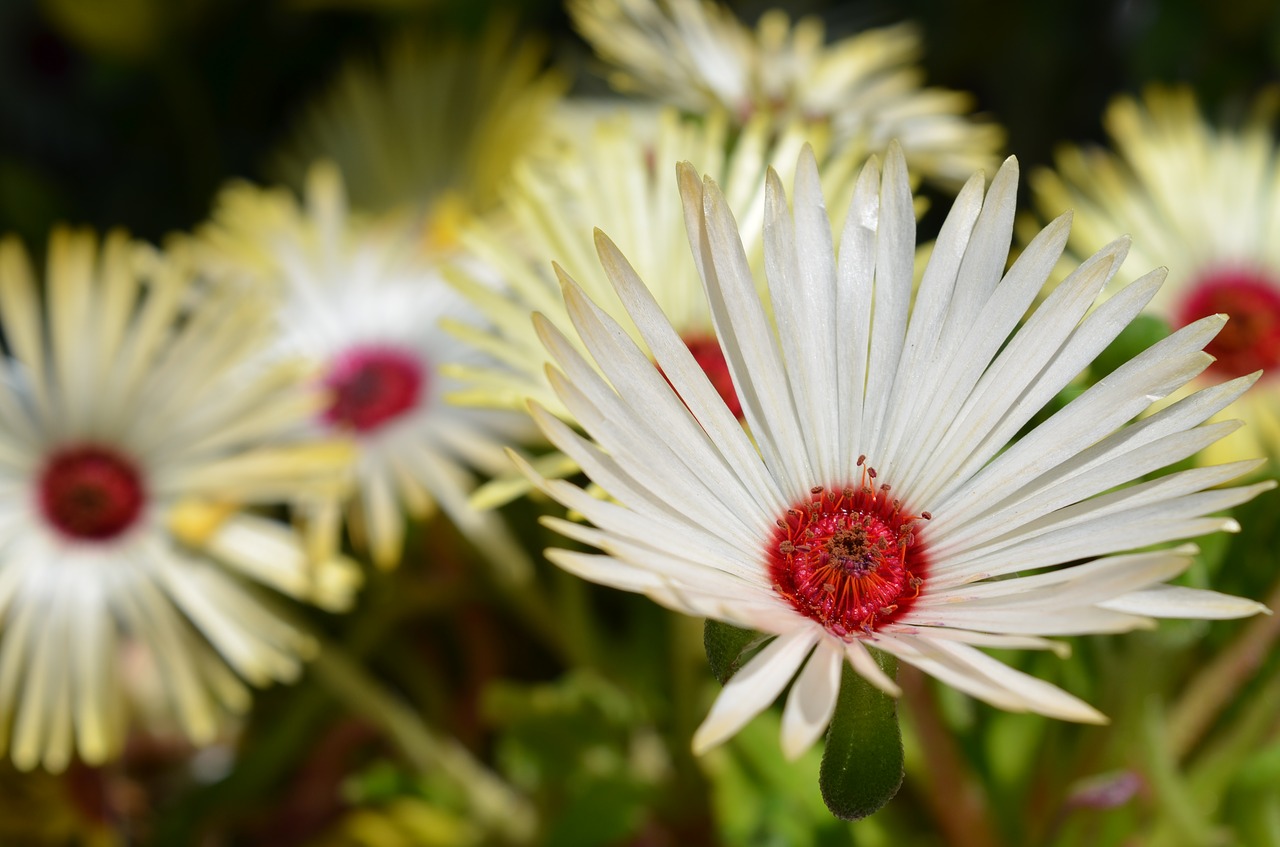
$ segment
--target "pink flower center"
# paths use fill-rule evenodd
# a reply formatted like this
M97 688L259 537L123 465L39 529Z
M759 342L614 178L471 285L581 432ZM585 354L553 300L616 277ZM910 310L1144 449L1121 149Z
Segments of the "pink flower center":
M416 407L425 387L426 378L420 357L392 347L363 347L349 350L337 357L324 380L324 384L332 393L332 401L323 414L323 419L332 426L365 433L378 428Z
M1183 326L1210 314L1225 313L1230 317L1222 331L1204 349L1217 360L1211 367L1220 374L1233 377L1251 373L1260 369L1270 371L1280 365L1280 287L1268 277L1260 273L1247 270L1229 270L1207 274L1193 286L1190 295L1183 304L1178 318Z
M740 420L743 418L743 409L735 390L729 368L717 339L713 336L695 336L684 340L695 361L705 373L711 383L734 416Z
M116 537L133 525L141 512L145 497L142 477L132 462L110 448L89 444L67 448L56 453L49 459L40 475L39 486L39 503L45 519L61 533L74 540L103 541Z
M928 567L924 547L915 543L915 533L920 523L932 517L925 511L918 515L907 513L899 500L891 498L889 485L875 486L875 471L859 459L863 477L858 485L839 488L814 487L809 498L792 507L780 518L768 548L769 568L775 590L800 613L823 624L829 632L843 638L867 635L904 614L919 594Z

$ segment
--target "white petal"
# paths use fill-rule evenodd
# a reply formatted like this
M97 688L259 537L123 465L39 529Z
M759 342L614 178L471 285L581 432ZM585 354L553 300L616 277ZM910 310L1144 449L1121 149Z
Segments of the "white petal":
M892 697L900 697L902 692L896 682L887 675L870 653L867 647L859 639L847 643L845 653L852 666L862 677L884 693Z
M718 696L709 713L693 736L692 745L694 754L701 754L731 737L753 718L770 705L795 674L797 669L821 635L816 626L798 626L791 631L778 637L765 647L732 677Z
M1247 617L1260 613L1271 614L1270 610L1262 604L1244 598L1222 594L1217 592L1180 586L1159 585L1110 599L1099 604L1102 608L1132 614L1161 618L1218 619L1233 619Z
M794 761L816 742L830 722L836 706L844 663L844 652L833 638L820 638L816 647L791 689L784 708L781 730L781 740L783 752L787 759Z
M761 507L771 513L780 512L791 505L779 492L776 481L769 474L738 420L732 415L688 349L662 313L649 290L613 244L603 233L598 233L596 241L602 265L649 348L664 371L681 390L681 397L724 457L742 480L743 487L760 499Z
M717 187L709 181L697 191L703 205L694 221L687 220L696 254L702 254L710 261L699 268L708 274L703 277L714 324L745 415L763 457L774 476L786 482L786 491L794 496L816 484L796 416L797 412L775 335L762 307L733 216ZM682 191L686 200L686 217L693 211L688 207L693 195L682 178Z
M856 184L841 237L837 271L837 306L840 330L837 334L837 379L841 389L833 400L840 408L840 466L844 478L853 479L858 447L863 441L863 405L871 324L871 309L875 264L875 243L879 214L879 170L877 161L873 156L863 168Z
M882 431L891 406L899 402L895 396L895 381L905 339L910 301L914 283L915 218L905 163L899 145L892 143L886 153L884 174L882 179L879 226L876 237L876 264L872 330L869 357L869 366L863 413L864 434L861 442L873 460L881 453Z

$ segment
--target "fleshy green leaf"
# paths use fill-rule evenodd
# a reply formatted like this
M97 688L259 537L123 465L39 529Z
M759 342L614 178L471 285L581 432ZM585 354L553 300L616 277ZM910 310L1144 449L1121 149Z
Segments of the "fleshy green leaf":
M713 674L723 686L771 637L752 630L744 629L709 619L704 624L704 646L709 664Z
M896 795L904 776L903 750L895 700L877 689L846 665L843 672L838 702L828 733L819 776L819 785L824 802L834 815L845 820L858 820L877 812ZM874 650L881 666L892 678L896 673L896 660L887 654Z

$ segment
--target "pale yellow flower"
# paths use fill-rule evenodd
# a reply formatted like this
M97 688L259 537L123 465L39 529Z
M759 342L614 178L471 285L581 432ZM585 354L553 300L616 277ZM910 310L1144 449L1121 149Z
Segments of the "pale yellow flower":
M1056 170L1040 169L1030 178L1038 208L1046 216L1067 207L1077 212L1068 249L1078 258L1100 248L1108 233L1129 232L1139 265L1165 264L1170 278L1150 307L1177 328L1208 314L1226 313L1231 319L1224 330L1205 350L1218 359L1208 374L1218 378L1265 372L1257 387L1221 413L1224 418L1242 418L1248 425L1204 451L1207 464L1280 451L1280 265L1280 158L1274 133L1275 97L1259 98L1251 117L1236 128L1215 128L1203 120L1191 91L1184 88L1150 88L1141 99L1117 97L1105 112L1104 121L1115 150L1068 145L1057 151Z
M348 605L360 572L341 557L311 564L290 527L222 504L271 504L338 491L347 450L330 442L303 444L293 437L322 397L304 384L300 368L284 361L269 369L251 364L271 330L261 303L241 292L196 288L180 265L115 233L100 248L93 234L59 229L51 235L44 296L26 251L15 239L0 240L0 301L5 347L0 366L0 747L7 747L17 767L62 770L74 754L98 764L121 750L126 724L120 654L125 645L139 645L151 654L178 724L197 744L212 740L224 711L244 711L250 697L244 681L257 685L295 679L314 641L250 584L254 581L334 610Z
M313 161L331 159L341 170L353 208L377 213L403 208L427 217L427 226L448 229L460 209L472 214L492 206L514 160L544 136L547 115L567 84L560 74L547 70L544 46L527 39L518 39L510 26L492 25L474 42L407 33L392 40L377 59L352 58L306 114L275 161L275 174L294 188L302 189Z

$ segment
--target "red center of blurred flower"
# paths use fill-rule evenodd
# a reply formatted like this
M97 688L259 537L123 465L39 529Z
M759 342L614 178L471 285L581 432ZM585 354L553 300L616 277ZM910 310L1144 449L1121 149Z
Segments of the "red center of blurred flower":
M417 406L426 383L425 374L419 357L398 349L387 347L364 347L346 351L335 360L323 382L332 393L332 401L323 414L324 420L332 426L366 432L376 429Z
M40 507L46 519L62 534L76 540L101 541L111 539L121 534L135 522L141 512L145 496L141 475L132 462L111 449L95 445L83 445L60 450L49 459L40 475L39 488Z
M1268 277L1260 273L1246 270L1229 270L1207 274L1193 286L1178 315L1181 324L1185 325L1210 314L1225 313L1230 318L1216 338L1204 349L1218 360L1210 367L1222 375L1234 377L1260 370L1271 371L1280 365L1280 287Z
M714 336L695 336L690 338L685 338L685 342L695 361L702 369L733 415L740 420L743 418L743 409L735 390L729 368L720 345Z
M814 487L810 497L790 509L780 518L768 549L770 574L776 591L804 615L822 623L832 633L844 639L871 632L905 614L918 595L928 566L924 546L915 544L915 531L931 517L927 512L916 515L905 512L900 501L891 497L889 485L875 485L876 472L859 459L863 477L858 485L839 488Z

